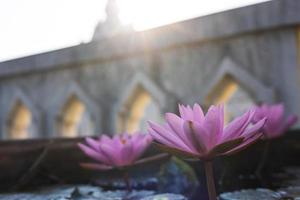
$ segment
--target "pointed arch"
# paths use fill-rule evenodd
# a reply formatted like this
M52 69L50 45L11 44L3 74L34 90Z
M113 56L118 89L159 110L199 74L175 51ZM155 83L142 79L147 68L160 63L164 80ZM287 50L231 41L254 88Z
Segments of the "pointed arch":
M26 139L30 137L31 133L32 115L31 111L29 109L21 100L17 100L19 101L16 101L14 106L13 106L8 118L7 125L7 131L9 139Z
M75 137L88 135L92 135L98 132L100 128L100 118L98 106L93 102L77 83L73 82L63 90L62 94L55 103L54 109L50 113L48 124L48 128L50 131L49 135L63 137Z
M125 89L115 109L114 116L114 124L115 132L121 132L125 131L132 132L139 130L146 132L147 120L162 121L162 111L165 107L166 101L166 96L155 83L151 80L143 73L137 73Z
M207 89L205 93L206 100L211 94L215 89L217 87L225 83L223 81L228 82L226 77L231 77L231 80L234 80L252 95L256 102L273 102L274 100L274 90L262 84L261 82L251 75L241 67L229 57L225 57L222 61L220 65L220 68L212 80L208 85Z
M39 114L37 110L28 97L19 89L15 89L12 96L10 102L12 103L8 107L4 112L5 119L2 126L3 136L4 139L25 139L37 137L37 132L39 124Z
M253 77L236 64L231 58L227 57L221 61L220 68L213 80L209 84L208 88L205 94L205 103L206 105L223 103L226 104L226 111L225 120L228 121L232 118L240 114L252 106L258 103L263 102L269 102L269 103L274 101L274 91L264 85L259 81Z

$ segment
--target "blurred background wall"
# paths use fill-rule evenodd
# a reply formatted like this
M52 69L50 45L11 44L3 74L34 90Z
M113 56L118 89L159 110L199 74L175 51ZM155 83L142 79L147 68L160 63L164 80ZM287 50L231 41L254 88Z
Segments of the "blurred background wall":
M113 134L125 131L133 132L139 130L146 131L147 120L162 121L164 112L177 112L177 103L189 104L200 103L205 109L209 105L223 102L226 107L226 122L252 106L264 102L283 102L290 113L300 114L299 51L300 0L275 0L193 19L136 33L130 26L123 26L119 21L115 1L109 0L106 8L107 18L105 22L100 22L96 28L91 42L67 48L7 61L0 63L0 122L2 139L19 139L49 137L74 137L88 135Z

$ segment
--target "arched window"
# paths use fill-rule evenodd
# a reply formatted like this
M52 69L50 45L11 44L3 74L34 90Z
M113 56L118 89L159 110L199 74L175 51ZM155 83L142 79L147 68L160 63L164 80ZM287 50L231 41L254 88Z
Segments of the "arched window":
M28 107L20 100L17 100L11 110L9 114L9 117L7 123L7 128L8 138L11 139L24 139L29 138L32 134L32 114Z
M224 103L225 107L225 123L229 122L230 121L235 117L240 115L247 110L256 104L255 101L249 92L243 88L243 86L238 83L234 78L229 75L225 75L221 81L216 85L207 97L206 102L209 104L217 104Z
M130 133L132 133L139 130L145 132L147 131L147 121L152 120L157 122L162 121L162 115L158 105L148 92L141 86L138 86L122 107L124 109L119 113L118 120L118 124L117 124L119 132L127 131Z
M73 137L93 134L94 128L94 126L90 116L83 102L81 102L79 98L75 95L71 95L65 103L59 116L57 126L58 126L57 130L60 136L67 137Z

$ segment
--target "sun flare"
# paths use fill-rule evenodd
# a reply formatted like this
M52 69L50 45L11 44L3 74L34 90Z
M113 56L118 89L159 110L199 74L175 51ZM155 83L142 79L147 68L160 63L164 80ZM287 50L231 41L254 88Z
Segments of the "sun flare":
M233 0L222 0L222 3L216 1L215 3L210 1L204 0L142 0L118 0L119 7L120 11L120 17L123 23L127 24L131 22L136 30L142 30L171 23L177 21L191 18L196 17L201 15L205 15L224 10L229 9L235 8L248 5L255 3L262 2L268 0L245 0L241 1Z
M120 15L122 22L127 23L132 23L137 30L150 28L158 25L159 24L165 24L170 23L175 20L180 18L180 13L176 12L181 8L179 8L180 4L178 3L173 3L169 0L153 0L149 1L139 0L129 0L125 1L123 0L119 0Z

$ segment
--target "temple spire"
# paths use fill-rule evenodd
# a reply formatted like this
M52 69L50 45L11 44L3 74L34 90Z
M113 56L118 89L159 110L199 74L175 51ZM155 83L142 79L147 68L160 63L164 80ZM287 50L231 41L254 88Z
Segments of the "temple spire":
M122 25L119 15L119 8L117 0L107 0L105 11L106 13L106 20L103 22L99 22L94 32L93 39L93 40L97 40L102 39L121 33L127 32L131 32L132 31L132 27L130 26L126 26Z
M118 4L116 0L107 0L106 9L106 21L109 23L120 23L119 14L119 9Z

